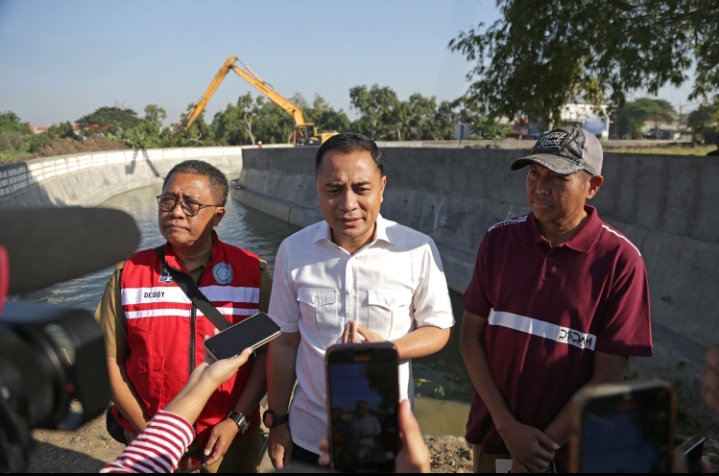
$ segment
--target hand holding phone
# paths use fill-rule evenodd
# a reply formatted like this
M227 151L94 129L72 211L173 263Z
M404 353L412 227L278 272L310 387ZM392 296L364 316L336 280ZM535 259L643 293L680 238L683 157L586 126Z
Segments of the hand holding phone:
M281 331L280 327L264 313L258 313L228 328L216 335L204 341L205 349L211 356L217 360L230 358L238 355L246 348L251 348L255 350L280 335Z
M328 420L330 427L330 455L333 469L345 472L375 471L392 472L400 449L398 417L399 393L399 363L396 349L390 342L372 344L341 344L330 347L326 353L327 397Z
M652 381L599 385L585 388L573 398L573 434L570 442L571 460L571 472L670 472L672 468L673 444L676 398L673 386L657 379Z
M696 435L686 441L678 447L679 451L686 460L689 473L697 473L701 472L701 460L703 452L703 446L706 438Z

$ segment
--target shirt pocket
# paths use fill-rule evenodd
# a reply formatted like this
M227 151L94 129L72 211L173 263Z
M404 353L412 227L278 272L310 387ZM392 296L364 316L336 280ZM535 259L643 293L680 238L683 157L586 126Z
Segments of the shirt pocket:
M336 289L309 288L299 288L297 298L300 304L300 313L310 329L313 323L317 331L318 335L325 337L334 335L341 331L339 328L337 295L338 293Z
M410 307L412 299L412 292L405 290L368 290L367 311L365 322L359 322L371 330L379 334L386 339L392 339L406 334L411 329L412 319L410 313Z

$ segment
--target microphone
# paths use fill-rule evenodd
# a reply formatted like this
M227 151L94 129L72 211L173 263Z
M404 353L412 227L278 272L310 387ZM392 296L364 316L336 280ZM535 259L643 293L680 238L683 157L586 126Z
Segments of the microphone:
M136 251L140 242L140 232L133 218L120 210L104 208L63 207L59 208L29 208L0 210L0 245L7 250L10 274L8 294L18 294L34 291L108 267L128 258Z

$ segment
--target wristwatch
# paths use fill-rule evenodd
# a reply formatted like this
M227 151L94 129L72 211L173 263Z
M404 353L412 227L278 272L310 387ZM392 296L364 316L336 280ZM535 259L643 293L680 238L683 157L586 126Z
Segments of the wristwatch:
M234 411L231 411L226 418L230 419L236 423L241 434L245 434L250 425L250 421L244 416Z
M278 426L288 423L289 419L289 415L287 414L280 416L276 414L271 410L266 410L263 415L263 422L267 428L271 429Z

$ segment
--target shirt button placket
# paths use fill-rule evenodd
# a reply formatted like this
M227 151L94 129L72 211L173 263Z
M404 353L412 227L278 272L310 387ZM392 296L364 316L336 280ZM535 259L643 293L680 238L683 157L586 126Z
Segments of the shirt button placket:
M351 320L357 320L357 312L355 302L356 302L354 289L356 284L355 275L356 258L354 256L348 260L345 273L345 297L344 295L346 312L345 319L345 323Z

